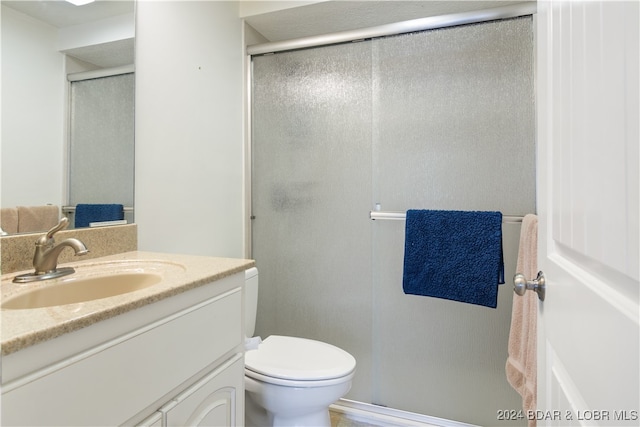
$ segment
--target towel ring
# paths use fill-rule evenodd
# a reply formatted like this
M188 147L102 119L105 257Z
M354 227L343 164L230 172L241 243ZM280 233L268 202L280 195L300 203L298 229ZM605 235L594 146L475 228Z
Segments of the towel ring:
M536 292L540 301L544 301L546 292L546 279L543 272L539 271L537 276L535 280L527 281L526 277L522 273L517 273L514 277L514 291L517 295L522 296L525 294L526 290L532 290Z

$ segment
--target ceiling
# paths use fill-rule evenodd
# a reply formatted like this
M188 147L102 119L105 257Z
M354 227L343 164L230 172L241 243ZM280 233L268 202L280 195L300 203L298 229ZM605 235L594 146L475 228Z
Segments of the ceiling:
M419 18L488 8L523 2L524 1L474 1L456 0L452 1L426 0L414 0L406 1L325 1L301 7L296 7L244 18L248 23L270 41L279 41L309 36L369 27ZM134 0L99 0L83 6L75 6L63 0L1 0L3 4L56 27L62 28L133 12L134 8Z
M2 0L2 4L58 28L62 28L76 25L99 20L119 15L130 13L134 12L134 0L121 0L117 1L99 0L89 4L81 6L76 6L63 0L26 0L8 1Z
M420 18L485 9L520 3L524 1L470 1L458 0L450 1L424 0L402 1L386 0L388 1L325 1L300 7L296 7L258 15L245 17L245 21L269 41L273 42L326 34L343 31L366 28Z
M296 7L244 17L245 21L268 41L282 41L337 32L371 27L425 17L478 10L519 3L524 1L451 0L447 1L433 0L356 0L354 1L322 1L304 6ZM134 12L135 0L99 0L83 6L75 6L63 0L2 0L2 4L24 13L58 28L63 28ZM67 53L80 59L103 67L116 66L133 62L133 40L75 49ZM240 0L247 3L257 0Z

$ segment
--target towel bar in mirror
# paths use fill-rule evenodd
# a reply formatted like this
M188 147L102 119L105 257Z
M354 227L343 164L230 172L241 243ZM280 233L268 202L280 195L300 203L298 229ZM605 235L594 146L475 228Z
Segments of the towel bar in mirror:
M535 280L527 281L526 277L522 273L517 273L514 277L514 291L517 295L522 296L525 294L526 290L531 290L535 291L538 295L538 297L541 301L545 301L546 281L543 271L539 271Z

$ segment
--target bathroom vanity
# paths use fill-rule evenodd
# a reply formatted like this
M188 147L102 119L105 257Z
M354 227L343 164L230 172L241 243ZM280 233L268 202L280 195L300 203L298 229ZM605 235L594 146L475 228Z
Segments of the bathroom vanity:
M66 279L48 280L40 283L18 284L10 282L19 272L2 276L2 425L115 425L164 426L202 425L244 425L244 307L244 271L255 264L250 260L159 254L136 251L70 264L77 272ZM114 288L125 281L144 283L135 290L123 286L115 295L91 299L102 294L89 291L80 298L69 286ZM59 299L37 299L45 291Z

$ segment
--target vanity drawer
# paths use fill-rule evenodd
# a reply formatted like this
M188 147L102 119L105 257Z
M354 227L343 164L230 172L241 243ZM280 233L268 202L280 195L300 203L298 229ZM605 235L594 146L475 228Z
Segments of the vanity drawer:
M242 287L237 287L219 295L56 364L3 385L2 425L120 425L144 409L166 398L168 392L174 390L219 359L237 349L243 340L242 319Z

